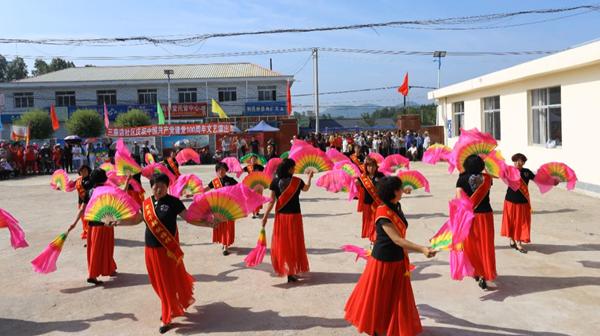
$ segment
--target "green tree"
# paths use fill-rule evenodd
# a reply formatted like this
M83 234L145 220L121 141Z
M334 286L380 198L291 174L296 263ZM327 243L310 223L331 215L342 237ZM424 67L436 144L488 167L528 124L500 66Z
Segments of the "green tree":
M37 76L45 74L49 72L50 72L49 67L49 65L42 59L37 59L35 60L34 65L34 69L32 72L32 76Z
M33 76L37 76L56 71L62 70L68 68L75 67L75 64L73 62L67 61L61 58L53 58L49 64L42 59L35 59L34 69L35 68L32 72Z
M118 127L134 127L151 125L151 120L149 116L143 111L138 109L130 109L127 113L119 114L114 124Z
M7 72L7 81L17 80L22 79L27 77L28 73L27 66L23 59L23 58L16 56L12 61L8 63Z
M96 110L84 109L77 109L69 119L66 124L68 131L72 134L77 135L81 137L98 137L103 134L104 127L102 119L99 114Z
M5 57L1 55L0 56L0 82L4 82L7 81L8 63Z
M43 110L35 109L26 112L17 119L14 123L17 125L26 126L30 126L30 137L33 139L48 139L53 135L54 131L52 127L51 119L48 112Z

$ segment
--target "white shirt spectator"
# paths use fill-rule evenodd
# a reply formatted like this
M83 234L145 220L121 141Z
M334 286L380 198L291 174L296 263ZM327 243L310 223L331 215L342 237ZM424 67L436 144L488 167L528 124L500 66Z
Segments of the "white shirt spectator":
M424 138L423 144L423 148L426 149L430 146L431 139L430 139L429 135L426 135Z
M348 141L346 137L343 138L342 147L342 151L345 153L349 152L348 143Z

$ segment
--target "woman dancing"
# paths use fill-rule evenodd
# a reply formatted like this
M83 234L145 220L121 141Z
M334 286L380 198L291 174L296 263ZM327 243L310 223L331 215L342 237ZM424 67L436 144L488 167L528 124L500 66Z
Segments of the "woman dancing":
M249 174L256 171L260 172L264 171L264 166L258 164L258 158L256 154L252 153L249 159L250 160L249 164L245 167L244 166L243 171ZM262 204L253 211L253 215L252 218L254 219L259 217L260 215L259 213L262 208ZM254 191L262 195L263 193L262 187L258 188L254 190Z
M82 207L88 191L91 187L89 182L91 170L89 166L83 164L78 170L79 177L77 178L75 186L78 196L78 206L79 210ZM87 240L88 227L88 223L83 217L83 213L81 213L82 228L81 239L83 240Z
M384 174L378 171L378 165L375 159L368 157L365 160L364 166L365 172L358 178L359 192L359 207L358 211L362 213L362 223L361 238L367 238L373 242L375 239L375 227L374 222L376 209L382 203L379 199L376 187L378 181L384 177Z
M222 245L223 255L226 256L230 254L228 248L235 242L235 221L226 221L215 227L213 230L212 243L219 243ZM217 189L223 187L236 185L237 181L227 175L228 167L225 163L218 162L215 166L217 177L211 181L205 189L205 192L211 189Z

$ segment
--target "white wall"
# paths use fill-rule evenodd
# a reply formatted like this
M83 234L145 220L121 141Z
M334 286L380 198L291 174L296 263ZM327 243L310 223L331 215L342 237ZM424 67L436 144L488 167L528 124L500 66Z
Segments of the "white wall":
M501 117L501 139L498 147L508 161L515 152L521 152L529 158L527 165L534 170L545 162L558 161L566 163L575 170L580 182L578 188L600 193L600 160L597 136L600 131L600 63L583 68L557 73L473 92L440 98L438 110L440 116L439 120L443 121L443 112L445 108L448 120L452 118L452 102L465 101L465 129L474 128L483 129L482 106L482 98L490 96L500 95ZM562 146L552 149L531 143L529 90L543 88L561 85L562 125ZM449 138L448 144L452 147L458 138Z

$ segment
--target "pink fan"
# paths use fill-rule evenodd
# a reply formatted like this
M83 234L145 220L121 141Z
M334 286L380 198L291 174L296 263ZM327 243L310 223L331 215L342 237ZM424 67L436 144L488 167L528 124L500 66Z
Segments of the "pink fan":
M346 172L349 176L353 177L357 177L361 175L360 169L353 163L351 161L347 160L348 161L343 161L335 163L334 165L334 169L340 169Z
M70 181L68 176L66 172L62 169L58 169L52 174L50 184L51 188L55 190L59 190L69 192L73 191L75 188L75 181Z
M178 152L176 156L176 161L181 165L191 160L192 161L198 164L200 164L200 156L197 152L190 148L185 148Z
M378 165L381 165L383 163L384 159L384 158L381 154L374 152L372 152L368 154L368 157L374 158Z
M402 168L406 168L408 169L410 165L410 160L405 157L399 154L393 154L385 158L379 167L379 171L389 175L393 174Z
M14 218L11 214L4 210L0 208L0 228L8 228L11 238L11 245L13 249L24 248L29 246L25 238L25 234L19 224L18 220Z
M345 192L349 192L349 199L352 200L357 195L358 191L356 186L355 179L349 175L342 169L338 169L336 170L328 171L317 179L316 184L317 186L321 187L330 192L337 193L341 191Z
M336 149L329 147L326 152L326 156L334 163L335 163L348 160L348 157L343 154Z
M570 167L563 163L557 162L551 162L542 165L538 170L534 179L534 181L538 186L541 193L545 193L561 182L567 182L567 190L571 190L574 189L577 181L577 177L574 171Z
M271 158L267 163L264 170L265 174L269 175L272 179L273 178L279 165L283 160L280 158Z
M188 209L188 220L206 220L212 218L218 222L233 221L245 217L258 206L270 200L258 194L251 190L243 184L238 184L233 186L229 186L217 189L213 189L208 192L195 196L194 200Z
M500 177L504 183L506 183L511 189L515 191L519 190L520 186L521 177L519 169L514 166L504 164L502 168Z
M154 163L143 168L142 171L142 175L150 180L154 174L158 174L162 173L166 174L169 178L171 184L175 183L176 179L175 177L167 167L160 163Z
M415 170L408 170L404 171L400 170L402 171L398 171L397 176L401 179L403 188L409 188L413 190L423 188L426 192L430 192L430 188L428 180L419 172Z
M234 157L228 157L223 159L222 158L221 162L226 164L228 168L228 172L236 174L236 177L240 177L243 171L243 170L238 160Z
M340 247L344 252L348 252L355 253L356 257L355 261L356 261L360 258L367 260L370 255L371 251L357 246L355 245L344 245Z
M297 139L295 139L292 144L292 146L289 152L289 153L288 157L292 157L291 156L299 151L303 150L305 148L314 148L312 145L305 141Z
M170 194L178 198L183 196L190 197L203 192L203 185L202 180L193 174L185 174L179 176L175 184L170 187Z
M129 174L133 175L141 172L141 167L131 156L124 152L117 151L115 155L115 170L118 175L125 176Z
M234 184L232 192L239 193L241 194L245 201L246 211L248 214L253 212L256 208L264 204L269 202L271 199L260 194L251 189L243 183L239 183L235 185Z
M434 144L427 148L427 150L423 153L422 162L430 164L435 164L440 161L447 161L450 154L452 150L450 147L440 144Z
M131 154L128 148L125 144L123 140L123 138L119 138L116 143L116 151L121 153L126 156L131 156Z

